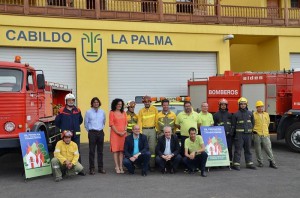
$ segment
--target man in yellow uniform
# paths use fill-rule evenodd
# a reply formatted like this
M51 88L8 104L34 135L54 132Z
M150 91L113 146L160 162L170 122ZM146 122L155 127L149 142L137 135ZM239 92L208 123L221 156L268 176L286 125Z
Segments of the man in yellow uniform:
M156 122L155 124L157 114L158 112L157 108L151 105L151 97L147 95L143 97L144 108L140 109L138 116L138 124L142 130L142 132L147 138L151 155L150 162L150 167L152 171L154 170L155 166L155 157L156 137L156 132L155 128Z
M272 149L269 132L268 128L270 123L270 118L268 113L264 111L264 104L261 100L256 102L256 107L257 111L253 113L254 117L255 123L253 131L254 137L254 145L257 159L258 163L258 167L263 167L263 163L262 146L265 151L267 155L269 162L269 167L276 169L277 169L277 166L275 162L273 154Z
M175 123L176 119L176 114L173 112L169 110L169 100L167 99L163 99L161 102L162 107L162 111L157 114L156 121L156 128L158 133L158 137L160 137L164 135L164 127L168 126L172 127L171 128L174 135L176 131Z
M180 112L177 116L176 121L175 120L176 127L180 129L181 141L181 152L182 156L184 156L185 146L184 148L185 141L188 137L189 139L189 129L192 127L198 129L199 129L200 122L198 113L194 111L193 110L192 105L190 101L185 101L184 104L184 111Z
M127 117L127 135L131 135L133 131L132 130L133 126L137 124L138 122L138 117L135 113L134 111L136 103L133 101L128 101L126 107L127 105L127 109L128 109L126 113Z
M55 175L55 181L58 182L63 179L62 178L62 171L67 173L65 174L69 176L77 174L80 175L85 176L84 168L83 167L78 161L79 157L79 153L77 144L74 142L70 140L73 135L71 131L66 130L62 132L62 140L58 141L56 145L54 153L54 157L51 161L54 177Z

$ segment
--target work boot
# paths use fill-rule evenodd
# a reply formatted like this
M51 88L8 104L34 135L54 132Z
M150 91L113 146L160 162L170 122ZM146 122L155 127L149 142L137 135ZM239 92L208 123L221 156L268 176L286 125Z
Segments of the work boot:
M105 174L106 174L106 172L103 168L99 168L98 171L98 173Z
M239 171L240 171L240 166L236 165L235 165L231 167L233 168L232 169Z
M207 175L205 171L201 171L201 176L203 177L207 177Z
M259 167L263 167L264 166L263 163L259 163L257 166Z
M247 166L246 164L246 168L254 170L256 170L256 167L252 164L248 164Z
M77 174L81 176L86 176L86 174L84 170L82 170L82 171Z
M276 169L278 169L277 165L273 162L271 160L270 163L269 167Z
M55 182L60 182L62 179L62 177L57 177L56 179L55 177Z

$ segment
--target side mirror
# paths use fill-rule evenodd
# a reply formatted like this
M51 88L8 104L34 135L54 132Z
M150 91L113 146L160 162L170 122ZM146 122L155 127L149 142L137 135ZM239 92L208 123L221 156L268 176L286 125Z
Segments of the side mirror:
M43 74L37 74L37 81L38 89L45 89L45 79Z

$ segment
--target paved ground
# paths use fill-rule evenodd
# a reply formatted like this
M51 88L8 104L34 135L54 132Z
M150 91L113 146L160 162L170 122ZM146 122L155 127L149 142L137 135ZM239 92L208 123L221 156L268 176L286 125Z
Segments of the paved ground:
M174 175L161 175L158 171L151 173L146 177L141 177L139 169L135 175L118 175L113 172L114 169L112 156L109 150L109 145L105 144L105 168L107 171L107 175L97 174L93 176L88 175L84 177L77 176L55 183L50 175L39 178L31 179L25 182L21 174L23 169L20 155L16 154L8 154L0 157L0 192L1 198L12 197L41 197L45 198L50 197L70 197L74 198L87 197L95 197L108 198L121 197L128 198L143 197L147 198L176 197L193 198L197 197L212 198L239 198L244 197L263 198L290 197L292 198L299 197L300 175L300 162L299 153L294 153L288 150L283 142L274 140L273 143L273 149L279 169L275 170L268 167L260 168L256 171L243 168L239 171L231 171L226 168L210 170L207 178L203 178L199 175L191 175L180 172ZM83 166L88 167L88 145L84 144L82 147Z

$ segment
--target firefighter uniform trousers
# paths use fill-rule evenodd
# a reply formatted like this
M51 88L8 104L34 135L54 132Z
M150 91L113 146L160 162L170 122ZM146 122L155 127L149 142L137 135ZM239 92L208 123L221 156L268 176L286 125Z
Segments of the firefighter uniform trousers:
M65 165L61 164L57 158L53 158L51 161L52 168L55 178L62 178L62 172L65 172L67 176L70 176L75 175L82 171L83 170L83 166L78 162L70 169L67 169L67 167Z
M148 141L150 154L151 154L150 161L150 167L153 168L155 167L155 155L156 139L156 131L154 127L152 128L154 129L147 129L143 128L143 134L146 135Z
M244 149L244 154L246 163L246 167L248 165L253 165L251 149L252 133L237 132L234 139L234 148L235 146L234 153L233 166L240 166L241 154L242 149Z

